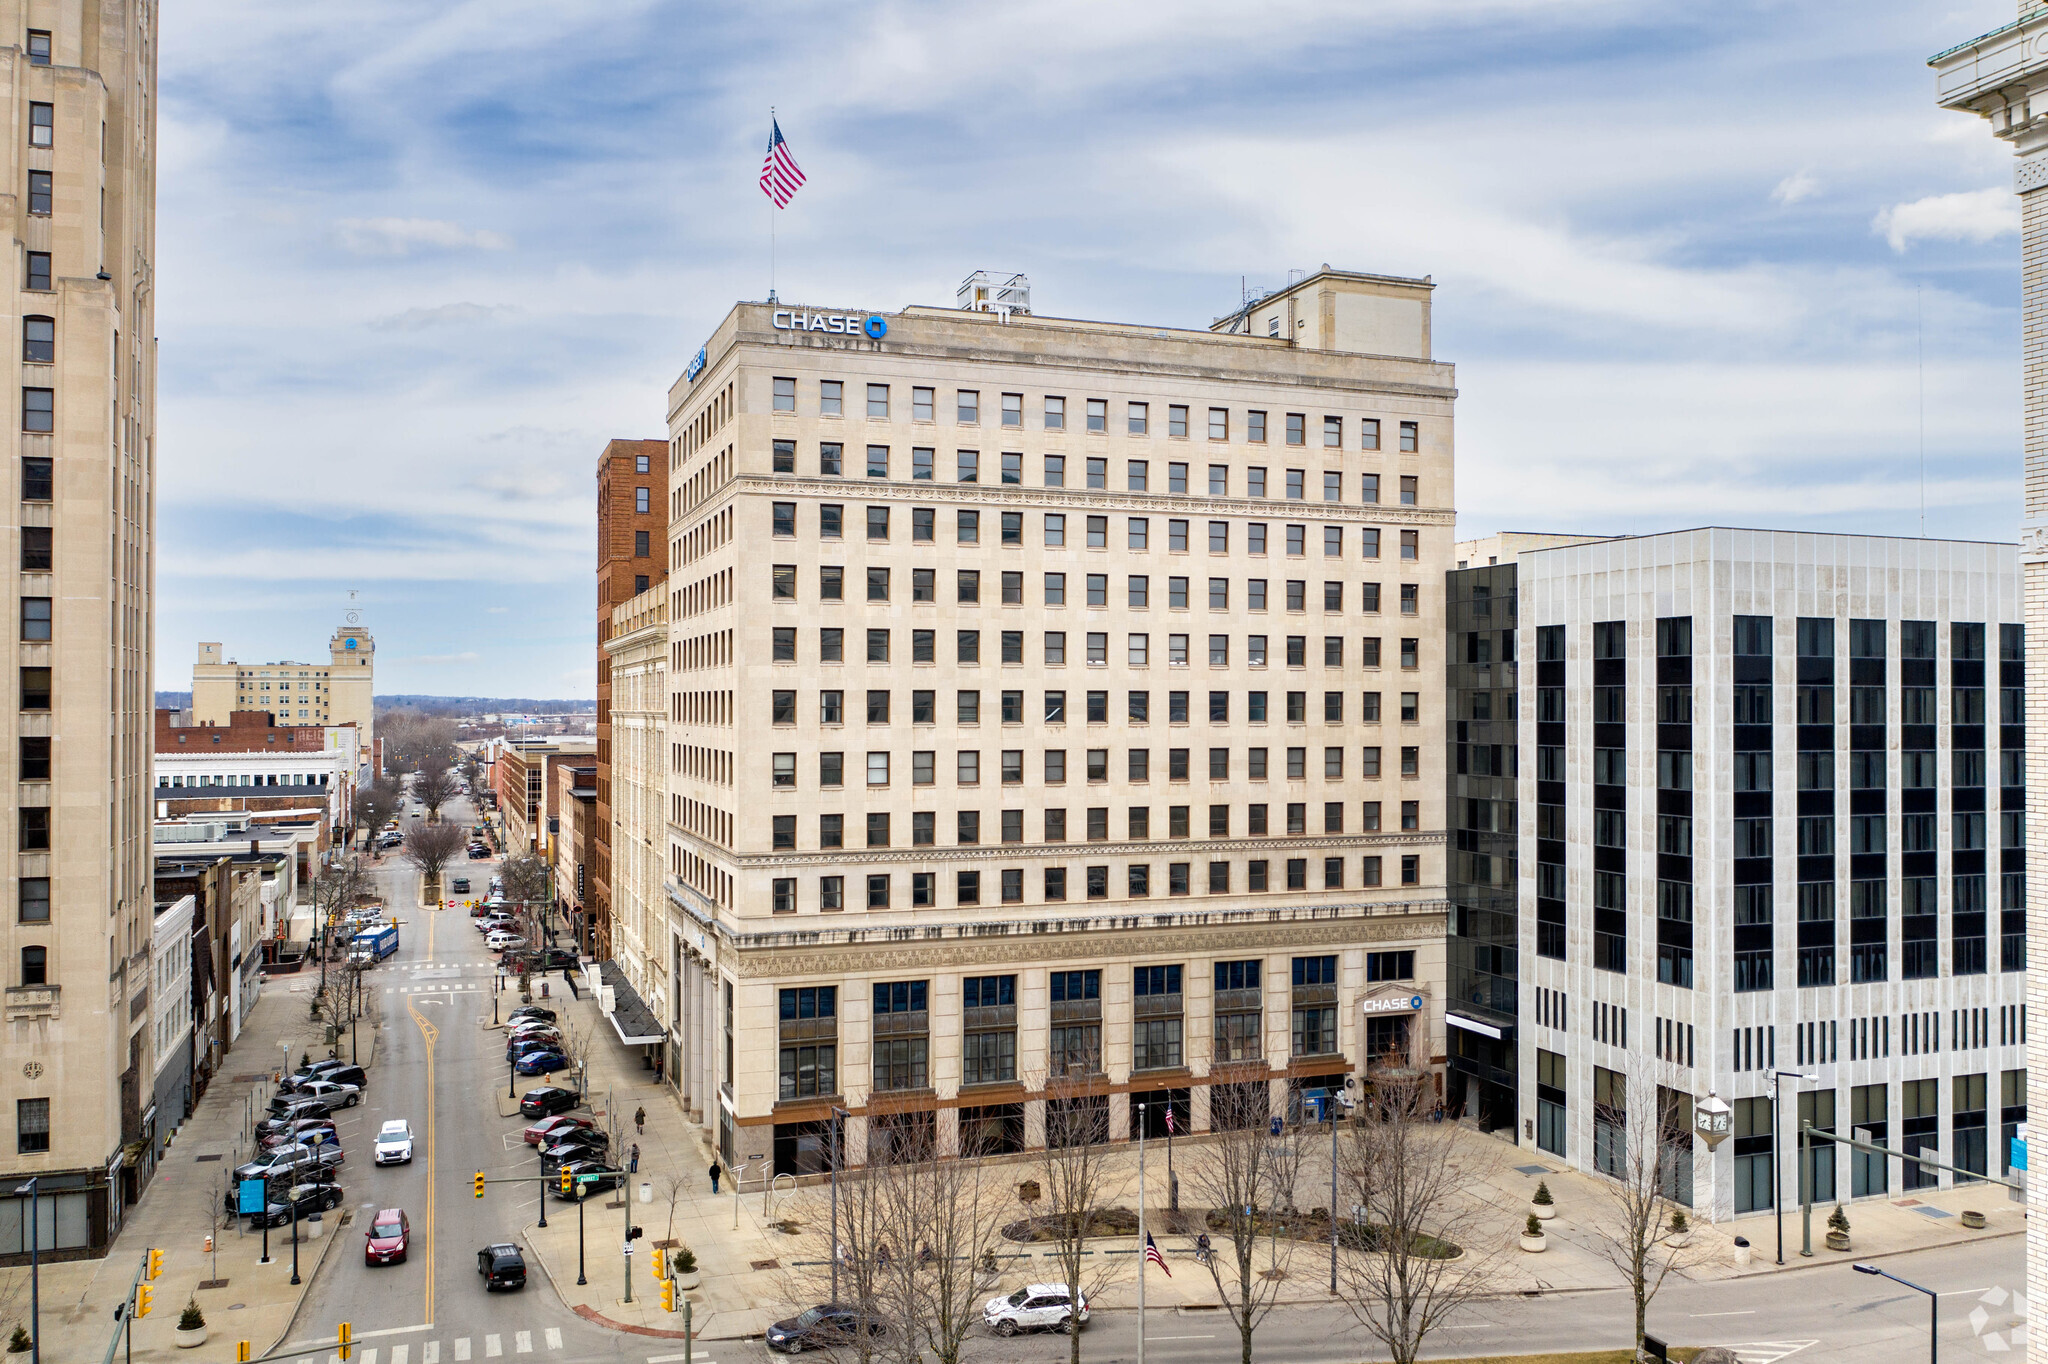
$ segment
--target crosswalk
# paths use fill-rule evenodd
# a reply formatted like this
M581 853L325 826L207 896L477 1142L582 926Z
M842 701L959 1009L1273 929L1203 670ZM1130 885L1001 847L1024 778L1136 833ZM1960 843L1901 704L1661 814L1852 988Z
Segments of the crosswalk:
M388 995L439 994L488 990L491 982L433 981L385 987L383 994Z
M353 1349L352 1364L467 1364L471 1361L558 1352L565 1348L561 1329L554 1326L539 1331L525 1330L456 1337L445 1340L408 1341L387 1345L358 1345ZM686 1358L683 1352L647 1356L646 1364L678 1364ZM691 1364L717 1364L699 1348L688 1353ZM338 1353L329 1354L327 1364L342 1364Z
M1819 1343L1815 1340L1755 1342L1728 1346L1742 1364L1774 1364Z

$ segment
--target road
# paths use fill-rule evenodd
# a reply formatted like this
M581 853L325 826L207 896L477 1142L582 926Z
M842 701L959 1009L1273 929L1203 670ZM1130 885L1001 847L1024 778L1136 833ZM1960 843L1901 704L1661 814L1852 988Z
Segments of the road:
M471 1177L537 1174L536 1162L519 1135L522 1122L497 1116L506 1076L500 1033L491 1029L494 963L464 914L413 910L418 874L394 857L377 874L402 923L400 951L370 974L379 1011L377 1055L364 1105L343 1115L344 1182L357 1215L317 1281L291 1335L294 1346L331 1340L336 1322L353 1324L359 1364L446 1364L528 1356L534 1364L668 1364L681 1359L680 1344L597 1328L564 1308L537 1267L525 1291L486 1296L475 1271L475 1251L487 1242L510 1239L533 1218L539 1182L488 1186L484 1200L473 1198ZM1836 1263L1773 1279L1669 1284L1651 1308L1651 1328L1674 1343L1742 1346L1745 1364L1853 1358L1864 1364L1919 1362L1927 1352L1925 1297ZM1942 1292L1942 1351L1946 1358L2013 1357L1990 1342L2010 1343L2014 1294L2023 1284L2019 1237L1884 1260L1889 1270ZM1629 1298L1618 1290L1477 1304L1447 1325L1426 1354L1441 1358L1543 1350L1610 1348L1630 1330ZM1293 1308L1272 1315L1254 1337L1254 1358L1298 1364L1336 1364L1385 1357L1339 1308ZM1177 1364L1220 1364L1240 1358L1235 1330L1224 1313L1150 1313L1147 1354ZM367 1268L359 1251L369 1215L386 1206L407 1210L415 1236L408 1264ZM1102 1364L1137 1358L1135 1313L1102 1312L1086 1330L1083 1359ZM1065 1360L1065 1341L1044 1336L975 1342L974 1357L996 1364ZM379 1169L371 1162L374 1135L384 1119L408 1118L418 1137L413 1165ZM755 1364L769 1357L759 1340L712 1342L693 1351L694 1364ZM467 863L480 891L495 863ZM447 815L467 822L470 807L460 802Z

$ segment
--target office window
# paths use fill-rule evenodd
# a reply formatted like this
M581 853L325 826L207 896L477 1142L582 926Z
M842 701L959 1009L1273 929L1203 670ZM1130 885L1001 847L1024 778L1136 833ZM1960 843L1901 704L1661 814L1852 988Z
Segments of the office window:
M38 387L23 387L22 391L22 429L27 432L46 433L54 431L54 389Z
M34 291L48 291L52 288L51 277L51 253L30 251L26 253L25 288Z
M772 379L773 391L772 407L776 411L795 411L796 403L796 380L792 377L776 377Z
M51 64L51 34L47 31L27 30L27 55L30 64L34 66L47 66ZM36 1149L49 1149L45 1146Z
M1416 452L1419 448L1419 423L1411 421L1404 421L1399 423L1399 447L1401 452Z
M1215 441L1226 441L1229 436L1229 414L1227 408L1211 407L1208 411L1208 438Z
M17 1153L47 1153L50 1149L50 1100L46 1098L17 1099ZM47 35L42 35L45 47L42 61L34 64L48 65Z
M49 364L55 361L55 321L47 317L30 316L23 319L23 359L25 363ZM639 489L639 511L647 511L645 504L646 489Z
M21 709L25 711L42 711L50 709L52 692L52 669L45 667L22 667L20 671Z
M1180 404L1169 405L1169 437L1184 438L1188 435L1188 406Z
M18 851L46 851L50 849L51 812L48 806L24 806L19 809L18 832Z
M21 541L20 552L20 566L23 571L38 572L49 572L53 566L53 530L49 527L24 526L20 530Z
M53 172L30 170L28 174L28 211L33 215L47 216L53 212Z
M958 390L956 394L956 421L960 424L979 424L979 391L967 390Z
M1130 402L1127 407L1127 433L1133 435L1146 435L1148 430L1148 404L1144 402Z
M52 639L52 599L47 597L22 597L20 601L21 621L20 638L25 641L48 641Z
M1288 413L1285 420L1286 444L1290 446L1300 446L1305 444L1305 415L1300 413Z

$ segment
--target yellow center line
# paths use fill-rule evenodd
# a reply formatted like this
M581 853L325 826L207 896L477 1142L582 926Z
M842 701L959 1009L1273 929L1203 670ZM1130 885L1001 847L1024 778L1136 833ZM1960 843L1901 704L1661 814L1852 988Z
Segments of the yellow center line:
M434 1320L434 1294L435 1264L433 1252L435 1212L438 1191L435 1111L435 1047L440 1031L414 1007L411 997L407 997L407 1009L426 1043L426 1088L427 1098L426 1121L426 1141L428 1156L428 1193L422 1221L425 1256L424 1322L432 1324ZM435 919L428 917L427 959L432 961Z

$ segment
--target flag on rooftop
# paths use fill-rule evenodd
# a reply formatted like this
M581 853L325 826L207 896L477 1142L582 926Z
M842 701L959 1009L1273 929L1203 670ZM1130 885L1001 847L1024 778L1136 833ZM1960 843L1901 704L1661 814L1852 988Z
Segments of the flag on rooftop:
M1149 1231L1146 1236L1146 1243L1143 1260L1155 1263L1171 1278L1171 1271Z
M795 161L779 128L779 123L771 117L771 134L759 182L762 189L778 209L785 208L795 193L805 182L805 176Z

